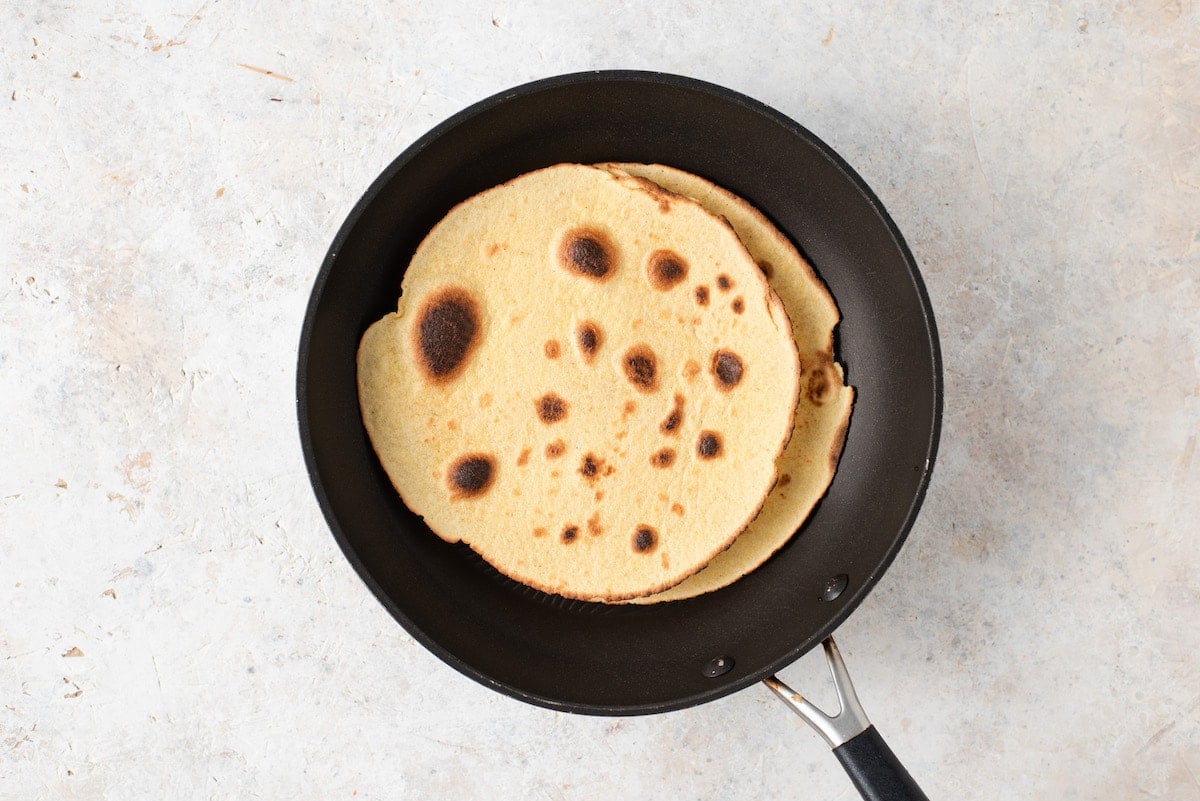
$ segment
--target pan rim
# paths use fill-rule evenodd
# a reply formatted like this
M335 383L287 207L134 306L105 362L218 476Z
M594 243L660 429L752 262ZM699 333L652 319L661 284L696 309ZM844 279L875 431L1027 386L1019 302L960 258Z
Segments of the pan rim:
M932 305L916 260L894 220L863 178L829 145L790 117L749 96L711 82L672 73L638 70L594 70L558 75L521 84L486 97L442 121L409 145L377 176L349 212L329 246L312 286L300 335L296 380L299 433L306 469L321 512L342 553L368 588L397 622L428 651L464 675L492 689L528 703L558 711L607 716L653 714L683 709L736 693L791 664L837 629L868 595L894 561L915 524L929 486L939 444L944 400L942 357ZM664 702L624 704L589 704L549 697L493 678L444 648L404 613L385 591L359 557L337 518L321 477L309 424L308 363L316 314L341 249L382 189L426 148L459 125L514 99L566 86L605 82L655 84L709 95L720 101L736 104L771 121L814 147L860 194L883 224L904 264L916 294L927 336L932 369L932 423L922 471L902 524L877 569L856 585L834 614L809 637L762 668L726 682L714 683L713 688Z

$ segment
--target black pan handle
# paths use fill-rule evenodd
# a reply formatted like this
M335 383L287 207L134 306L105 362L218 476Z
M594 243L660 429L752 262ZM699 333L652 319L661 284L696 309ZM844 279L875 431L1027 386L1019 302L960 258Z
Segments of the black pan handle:
M839 712L831 717L773 676L764 680L765 684L823 737L830 746L865 801L928 801L927 797L893 753L876 729L870 723L859 701L834 639L830 637L822 642L840 705Z
M833 750L858 791L866 801L928 801L927 797L893 753L876 728L872 724L859 734Z

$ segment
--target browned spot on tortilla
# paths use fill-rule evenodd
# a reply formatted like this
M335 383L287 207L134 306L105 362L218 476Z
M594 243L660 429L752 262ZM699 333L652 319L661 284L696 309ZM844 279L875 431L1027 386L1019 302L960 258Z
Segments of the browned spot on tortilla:
M720 456L723 450L723 445L721 435L717 432L705 430L701 432L697 441L697 454L701 459L708 460L714 459Z
M723 292L728 292L734 285L733 281L726 273L722 273L717 276L716 282L719 290Z
M531 448L525 447L520 453L516 462L517 466L524 466L528 461L531 452Z
M661 555L661 564L664 569L669 569L669 559L667 553L663 552Z
M639 343L629 348L622 359L622 363L627 380L639 391L648 394L657 391L658 387L657 364L657 358L649 346L643 343Z
M636 403L632 400L627 400L623 406L622 416L626 417L632 414L636 411Z
M579 532L578 526L572 524L568 524L564 528L561 534L561 541L565 544L569 544L575 541L578 536Z
M602 474L607 475L611 473L611 469L605 473L606 464L604 460L598 457L593 452L588 452L583 458L578 472L589 484L594 486L596 482Z
M535 405L539 419L545 424L550 425L561 421L566 418L569 408L569 402L552 392L544 395L536 400Z
M784 473L779 476L777 484L780 488L788 485L791 481L791 477L789 473Z
M552 359L557 359L560 354L560 346L558 341L554 339L550 339L545 342L544 347L544 351L547 358Z
M599 536L604 533L604 527L600 524L599 512L595 512L586 521L589 534L593 536Z
M698 285L694 291L694 295L696 303L701 306L707 306L709 302L709 291L707 286L703 285Z
M666 189L650 180L640 176L629 176L628 180L632 180L635 183L644 191L650 195L656 200L660 212L665 213L669 212L672 200L681 196Z
M810 401L817 406L821 406L825 401L830 386L830 382L825 370L823 367L814 370L810 373L808 381L808 396Z
M594 499L598 502L602 500L604 496L604 492L601 490L597 490L594 495Z
M486 251L486 255L489 257L493 257L499 251L500 247L498 243L492 243L487 246Z
M744 300L742 296L738 296L732 301L731 306L732 311L736 314L742 314L744 311Z
M448 483L451 490L451 500L479 497L488 491L494 482L496 474L496 460L491 454L473 453L460 456L448 469Z
M543 527L537 527L533 529L533 537L545 537L548 533L547 529Z
M649 256L646 267L647 278L651 286L658 291L667 291L675 287L686 278L688 271L688 263L683 257L673 251L663 249L655 251Z
M659 450L651 456L651 465L658 468L663 468L670 467L673 463L675 459L676 453L673 448L666 447Z
M580 465L580 475L586 478L593 478L600 470L598 465L596 465L596 460L592 453L589 453L583 457L583 461Z
M684 515L684 507L680 504L676 502L671 505L671 511L681 517Z
M484 393L479 397L478 402L480 408L486 408L490 406L492 402L493 398L490 393Z
M738 385L742 379L744 372L744 365L739 356L731 351L725 350L717 350L713 355L710 366L710 370L715 379L715 383L718 389L725 392L729 391Z
M545 452L546 457L551 459L561 457L565 451L566 445L562 439L558 439L546 445Z
M658 541L658 532L651 526L644 524L637 526L632 537L632 547L635 552L641 554L650 554L655 548Z
M611 278L616 265L616 249L610 238L596 227L581 226L568 231L561 241L558 252L558 258L560 265L572 273L599 282L606 281Z
M683 368L683 374L686 380L690 382L694 381L694 380L701 370L700 364L695 359L688 359Z
M757 262L759 268L765 277L769 279L773 276L773 266L769 261L761 260Z
M415 316L412 332L415 359L422 375L427 382L434 385L442 385L459 376L465 368L469 356L480 342L481 316L478 302L467 289L456 286L447 286L434 291L420 305Z
M578 324L576 340L585 363L591 363L596 353L603 344L603 332L595 322L585 321Z
M674 406L660 425L660 431L664 434L670 436L678 436L679 430L683 421L683 414L685 399L681 394L677 393L674 396Z

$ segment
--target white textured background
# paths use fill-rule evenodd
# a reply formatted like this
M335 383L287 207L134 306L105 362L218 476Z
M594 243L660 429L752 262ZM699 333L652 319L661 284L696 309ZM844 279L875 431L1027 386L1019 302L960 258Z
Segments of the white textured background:
M839 636L867 709L933 798L1200 799L1200 30L1193 2L889 4L871 13L828 4L681 2L230 2L4 3L0 15L0 797L7 799L374 799L849 798L854 792L818 739L761 686L698 709L646 719L584 719L525 706L478 687L423 651L392 622L345 562L320 517L303 469L293 413L295 348L311 282L334 231L366 186L399 151L442 118L499 89L551 74L600 67L654 68L714 80L774 104L835 146L883 198L922 266L939 322L947 374L942 454L922 517L896 564ZM819 657L811 654L783 675L803 688L825 687Z

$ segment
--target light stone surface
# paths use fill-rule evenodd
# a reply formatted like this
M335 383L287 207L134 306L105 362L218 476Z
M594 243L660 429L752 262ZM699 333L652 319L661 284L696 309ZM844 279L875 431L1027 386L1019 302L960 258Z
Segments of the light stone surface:
M0 19L0 799L374 799L849 798L855 792L821 742L761 686L694 710L630 720L574 717L524 705L481 688L432 657L395 625L343 559L317 510L302 463L293 411L295 349L308 292L329 240L370 180L420 133L473 101L526 80L588 68L637 67L685 73L743 90L794 117L838 149L880 195L921 263L937 315L945 360L946 406L941 453L924 512L899 560L838 636L868 711L932 798L1200 799L1200 78L1200 10L1194 2L877 4L868 12L840 3L595 2L162 2L4 4ZM831 694L814 653L783 674L825 702Z

